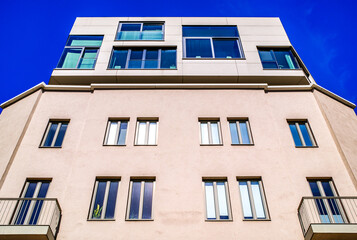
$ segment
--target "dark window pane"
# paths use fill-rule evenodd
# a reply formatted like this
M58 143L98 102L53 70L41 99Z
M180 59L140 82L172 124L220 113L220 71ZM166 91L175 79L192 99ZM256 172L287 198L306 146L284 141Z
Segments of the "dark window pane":
M262 62L263 68L266 69L278 69L278 67L276 63L274 62Z
M106 186L107 181L98 181L98 183L96 195L95 201L93 207L93 209L92 218L96 218L100 219L102 214L103 204L104 197Z
M236 26L183 26L183 36L186 37L238 37L238 31Z
M43 146L50 147L52 143L54 137L58 124L56 123L52 123L47 135L46 139L43 145Z
M145 182L144 195L143 204L143 208L142 219L151 219L152 207L152 202L153 186L153 182Z
M158 68L158 59L159 51L156 49L152 50L147 50L146 52L144 68Z
M305 142L306 147L307 146L313 146L310 136L306 127L305 123L299 123L300 129L301 132Z
M109 190L107 203L105 217L106 219L110 219L114 218L114 214L116 202L117 197L118 185L119 182L117 181L111 181Z
M158 57L158 50L156 49L154 50L147 50L146 52L146 56L145 58L146 60L151 59L149 60L156 59L157 61Z
M238 135L236 122L231 122L229 123L231 136L232 142L232 144L239 144L239 139Z
M29 222L30 225L36 225L39 217L39 215L41 211L43 203L43 200L39 200L37 201L36 201L35 205L32 211L32 215ZM41 185L39 192L37 196L37 198L45 198L46 196L49 185L49 182L43 182Z
M130 60L135 60L140 59L140 60L142 59L143 51L144 50L133 50L131 51Z
M31 202L31 200L25 200L23 201L22 201L18 214L16 218L15 224L18 225L22 225L24 222L26 218ZM30 182L26 191L24 198L31 198L35 197L33 195L35 191L37 184L37 182Z
M302 143L296 127L295 123L289 123L289 125L291 132L293 136L294 141L296 146L302 146Z
M294 69L299 68L291 51L287 50L275 50L274 53L280 69Z
M141 182L132 182L132 187L131 200L129 216L129 219L138 219L139 215L140 194L141 188Z
M124 69L126 65L128 50L114 50L113 53L112 58L110 64L110 68L113 69Z
M266 61L274 61L275 63L275 58L270 50L259 50L259 55L261 59L261 61L265 62Z
M128 68L133 69L141 69L142 67L141 68L142 64L142 61L140 60L130 60L129 63Z
M213 39L214 50L215 54L215 58L240 58L241 56L239 52L237 41L238 40L227 39L229 40L219 39Z
M141 27L141 24L122 24L121 27L121 31L140 31Z
M103 36L70 36L67 41L66 46L93 46L100 47L103 39Z
M146 22L143 26L143 31L162 31L162 24L154 24L152 23L148 24L150 23L146 24Z
M212 58L212 54L211 43L209 39L186 39L186 57L189 58Z
M61 127L57 136L57 138L54 145L56 147L60 147L62 144L64 137L68 124L66 123L62 123Z
M118 143L116 144L121 145L125 145L125 141L127 130L127 122L121 122L120 127L118 141Z
M239 122L240 129L241 133L242 141L243 144L250 144L250 142L248 130L246 122Z
M67 69L76 68L80 57L81 55L82 49L78 48L68 48L64 49L63 53L59 62L57 68L65 68Z
M149 69L157 69L158 67L158 60L146 60L144 66L144 68Z
M165 69L176 69L176 50L174 49L165 49L167 50L162 49L161 52L161 64L160 68Z

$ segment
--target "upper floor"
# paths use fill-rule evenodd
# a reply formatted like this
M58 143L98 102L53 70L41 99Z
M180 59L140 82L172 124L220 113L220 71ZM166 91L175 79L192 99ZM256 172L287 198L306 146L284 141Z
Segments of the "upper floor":
M54 85L73 84L87 85L93 83L267 83L271 85L308 85L315 82L291 44L279 18L220 18L204 17L200 18L186 17L112 17L108 18L97 17L95 18L77 18L70 33L56 67L53 72L49 83Z

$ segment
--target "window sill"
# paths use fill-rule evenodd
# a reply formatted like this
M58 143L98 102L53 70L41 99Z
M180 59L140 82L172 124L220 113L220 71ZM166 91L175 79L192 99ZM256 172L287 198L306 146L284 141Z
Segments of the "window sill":
M254 146L254 143L250 144L231 144L231 146Z
M243 221L264 221L262 222L267 221L271 221L271 219L243 219Z
M219 144L200 144L200 146L223 146L223 143Z
M156 144L150 144L152 145L146 144L134 144L134 146L159 146Z
M57 149L62 148L62 146L56 147L58 146L52 146L54 147L48 146L39 146L39 148L46 148L44 149L48 148L46 149L56 148Z
M86 220L92 222L96 222L105 221L103 222L108 221L115 221L115 219L88 219Z
M205 222L233 222L233 219L221 219L217 220L219 219L212 220L206 219Z
M104 147L125 147L126 145L127 144L121 145L113 145L103 144Z
M295 148L318 148L318 146L295 146Z
M246 60L246 58L182 58L182 60Z
M134 221L132 222L139 221L154 221L154 219L125 219L125 221Z

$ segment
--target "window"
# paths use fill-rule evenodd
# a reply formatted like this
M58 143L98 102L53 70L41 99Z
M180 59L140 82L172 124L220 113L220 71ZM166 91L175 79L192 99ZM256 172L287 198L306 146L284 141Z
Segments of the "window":
M104 145L125 145L127 131L128 125L128 119L123 119L119 120L109 120L108 122Z
M183 26L183 42L185 50L184 53L184 58L223 58L227 59L236 58L243 58L243 53L240 42L239 37L238 30L236 26Z
M136 133L136 145L156 145L157 143L157 130L158 120L138 120L137 124Z
M231 136L232 144L234 145L238 145L253 144L253 141L250 129L250 125L248 119L229 119L229 124Z
M206 220L232 220L231 214L229 198L227 182L226 180L218 180L216 181L208 180L204 181L204 185L206 205Z
M286 48L277 49L273 49L261 48L263 49L258 49L260 58L264 69L298 69L300 68L297 61L295 57L292 53L290 49Z
M61 147L68 125L69 121L60 121L50 120L46 129L43 139L41 143L41 147Z
M42 207L44 203L43 200L24 200L19 202L18 209L16 212L16 216L14 219L14 225L36 225L40 215ZM25 184L24 190L21 195L21 198L45 198L49 187L50 181L48 180L28 180Z
M288 120L288 122L296 147L313 147L317 146L308 122L305 120L292 121Z
M89 219L97 220L106 219L114 219L115 208L119 183L119 179L97 179L95 183L92 199L90 211Z
M153 195L155 184L154 180L149 180L132 180L130 183L129 195L128 199L127 220L149 220L153 219Z
M112 54L111 59L109 65L109 69L176 69L176 48L114 48Z
M97 57L103 38L103 36L75 36L73 35L68 38L66 45L59 62L56 68L67 69L94 69Z
M268 213L267 206L263 189L262 182L260 179L238 179L240 192L241 200L243 211L244 219L261 220L269 219L269 215Z
M219 119L218 120L214 120L210 121L202 120L199 121L200 127L201 141L201 145L215 145L222 144L221 132L220 128Z
M164 36L164 24L162 23L157 23L159 22L149 23L150 22L144 23L135 22L131 23L120 23L119 26L116 38L116 40L163 40Z

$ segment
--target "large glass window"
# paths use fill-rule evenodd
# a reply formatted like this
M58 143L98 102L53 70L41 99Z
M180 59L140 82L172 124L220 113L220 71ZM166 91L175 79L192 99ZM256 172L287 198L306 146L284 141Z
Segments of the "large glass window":
M137 122L136 131L136 138L135 145L156 145L157 143L157 129L158 121L156 120L140 120Z
M112 179L108 180L102 179L97 179L93 192L91 208L90 212L89 219L94 219L98 220L105 219L114 219L115 208L119 183L119 179Z
M97 57L103 38L103 36L75 36L73 35L68 38L66 45L59 62L56 68L69 69L94 69Z
M294 120L288 120L288 122L296 147L312 147L317 146L310 127L307 121L305 120L296 121Z
M176 48L114 48L113 50L111 59L109 65L109 69L176 69Z
M243 211L244 219L250 219L254 220L265 219L269 219L267 208L267 205L265 201L265 197L261 180L259 179L238 179L239 187Z
M231 213L229 199L228 189L227 185L227 181L214 181L208 180L204 182L205 195L206 205L206 220L231 220Z
M295 57L292 53L291 50L286 48L276 49L260 48L262 49L258 49L262 64L264 69L298 69L300 68L298 63Z
M221 132L220 127L219 120L205 121L207 120L201 120L199 121L200 127L201 145L211 145L222 144Z
M230 119L229 122L232 144L236 145L253 144L253 141L251 133L250 126L248 119L238 119L236 120Z
M241 45L240 43L238 31L236 26L183 26L183 42L185 47L184 56L186 58L224 58L228 59L233 58L242 58L243 56Z
M137 23L120 23L116 37L116 40L163 40L164 36L164 24L162 23L141 23L135 22Z
M54 121L50 120L48 124L43 138L41 143L41 147L61 147L68 125L69 121Z
M153 219L153 200L154 184L155 184L154 180L132 180L130 183L130 187L128 199L127 218L129 220L148 220Z
M127 119L115 120L113 119L108 121L107 129L105 138L104 145L125 145L126 136L127 132L128 125L128 121Z

